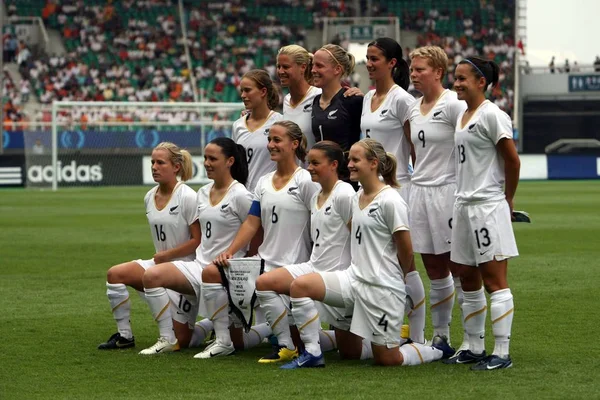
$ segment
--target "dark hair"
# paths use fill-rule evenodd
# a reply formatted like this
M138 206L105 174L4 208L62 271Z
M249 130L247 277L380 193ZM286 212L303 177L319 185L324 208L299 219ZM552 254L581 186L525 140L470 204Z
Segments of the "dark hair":
M219 146L226 158L232 157L234 158L234 162L230 169L230 172L233 178L245 186L248 176L248 166L245 148L241 145L235 143L232 139L225 137L220 137L212 140L209 144L213 144Z
M259 89L266 88L267 90L267 101L269 109L272 110L276 109L279 105L279 93L269 75L267 71L260 69L253 69L244 74L242 78L246 78L250 79L255 82L255 83Z
M295 155L300 161L304 162L307 154L307 140L301 129L295 122L287 120L282 120L275 122L272 126L277 125L282 127L286 130L286 134L293 140L297 140L299 142L298 146L295 151Z
M325 156L330 162L337 161L337 167L336 172L339 178L346 178L342 176L347 168L345 167L347 163L344 153L340 145L335 142L327 140L323 140L325 141L320 141L314 144L311 150L319 150L323 152Z
M460 61L459 64L469 64L473 73L477 76L485 78L486 84L484 90L485 93L491 84L493 88L498 84L499 80L499 67L494 61L488 60L478 57L469 57Z
M406 61L403 57L403 51L401 46L395 40L388 37L381 37L383 38L378 38L368 44L368 47L374 46L381 50L387 61L396 58L396 64L392 70L393 81L405 90L408 90L410 83L410 78L409 67Z

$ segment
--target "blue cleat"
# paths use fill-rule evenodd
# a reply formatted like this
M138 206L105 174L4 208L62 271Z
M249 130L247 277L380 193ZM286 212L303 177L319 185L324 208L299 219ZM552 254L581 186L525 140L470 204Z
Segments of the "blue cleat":
M506 359L497 355L490 355L476 364L471 367L471 370L478 371L501 369L511 368L513 364L509 355Z
M448 359L454 355L455 353L455 349L450 346L446 337L444 336L436 335L432 340L432 347L433 347L443 352L442 359Z
M486 358L486 354L485 350L480 354L476 354L468 350L459 350L456 354L449 358L443 361L444 364L472 364L480 362Z
M289 369L308 368L321 368L325 367L324 356L322 352L320 356L314 356L306 351L304 351L299 357L292 361L280 367L280 369L284 369L289 370Z

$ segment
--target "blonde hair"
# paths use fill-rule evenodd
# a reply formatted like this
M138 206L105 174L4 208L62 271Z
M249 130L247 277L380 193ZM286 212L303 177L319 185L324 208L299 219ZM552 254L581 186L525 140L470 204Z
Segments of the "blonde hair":
M279 93L269 75L267 71L260 69L254 69L249 71L243 75L242 79L246 78L252 80L256 84L259 89L266 88L267 90L267 98L268 108L272 110L276 109L279 105Z
M312 84L312 76L313 54L309 52L303 47L298 45L293 44L282 47L279 51L277 55L285 55L290 57L296 65L301 65L306 64L306 68L304 73L304 77L306 81L310 84Z
M322 50L328 53L335 63L341 67L343 72L341 77L348 76L353 73L355 65L355 59L353 55L341 47L337 45L331 44L327 44L322 47L318 50Z
M374 159L378 160L378 166L377 173L383 177L385 183L393 187L399 187L396 177L397 161L394 155L385 151L380 142L370 138L366 138L354 143L360 146L365 150L365 155L368 160L372 160Z
M277 125L283 127L286 131L287 135L293 140L298 140L299 144L295 151L296 157L304 163L307 153L307 140L301 129L295 122L287 120L277 121L278 122L273 123L273 126Z
M409 56L411 60L417 57L423 58L428 60L428 64L433 68L442 70L442 81L447 72L448 62L448 58L446 53L441 47L437 46L425 46L416 49L411 52Z
M181 179L181 181L186 181L192 178L193 170L193 166L191 154L187 150L179 148L176 144L169 142L160 142L153 150L165 150L169 152L169 160L175 165L180 165L180 169L177 174Z

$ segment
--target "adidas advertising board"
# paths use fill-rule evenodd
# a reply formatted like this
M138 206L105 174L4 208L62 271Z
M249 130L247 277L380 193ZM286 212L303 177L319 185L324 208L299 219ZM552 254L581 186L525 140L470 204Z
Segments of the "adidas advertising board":
M25 161L24 156L19 155L0 156L0 187L23 187L25 181L23 176L25 167L24 168Z
M118 185L138 185L142 183L142 175L138 168L141 156L129 155L88 155L80 154L75 157L71 156L60 156L57 165L57 181L59 186L95 186ZM28 161L26 178L28 186L47 186L52 183L55 171L52 165L50 156L37 156Z
M220 272L223 284L227 292L231 311L237 315L242 322L246 333L250 330L252 322L254 308L257 298L255 291L255 283L257 279L264 271L264 261L260 259L247 258L243 259L229 259L229 267L225 268L219 267Z
M206 177L206 173L203 165L204 161L204 156L192 156L192 161L193 169L192 178L185 183L188 184L205 184L210 180ZM143 182L146 185L156 184L155 183L152 177L151 164L151 156L144 156L142 160Z

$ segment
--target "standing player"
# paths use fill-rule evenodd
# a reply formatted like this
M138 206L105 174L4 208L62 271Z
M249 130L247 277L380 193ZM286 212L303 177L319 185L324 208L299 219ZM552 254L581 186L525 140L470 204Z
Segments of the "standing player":
M308 169L313 181L320 184L321 190L314 194L310 202L311 224L311 235L313 243L313 250L309 261L275 269L259 277L255 286L262 291L272 291L279 294L289 295L291 284L295 278L317 271L345 270L350 262L350 244L348 224L350 220L351 200L356 193L351 185L338 179L340 169L345 162L343 152L338 144L330 141L322 141L315 144L308 154ZM319 339L322 334L320 330L320 322L317 309L312 299L303 299L297 302L292 300L292 314L301 309L310 315L310 328L307 324L297 325L302 339L307 338L312 339L312 335L308 336L305 332L316 333L316 340L304 342L307 347L296 365L304 367L325 366ZM329 307L321 310L321 316L334 315L326 320L334 325L343 326L346 331L349 327L348 321L344 325L337 321L346 321L344 316L348 314L341 310ZM343 332L337 336L342 339L338 346L342 355L348 357L347 344Z
M250 112L234 122L232 129L232 139L246 149L249 173L247 187L249 191L253 191L260 177L275 170L275 164L270 159L269 151L267 149L267 139L269 130L273 123L282 119L282 114L272 111L279 106L279 96L268 73L264 70L256 69L248 72L243 76L240 84L241 96L245 106Z
M399 348L401 327L403 318L406 294L402 266L411 264L413 255L408 224L408 209L400 194L392 187L397 187L395 158L384 150L381 144L372 139L363 139L351 147L349 161L350 179L360 182L362 188L352 199L351 265L347 270L315 273L301 276L292 283L291 294L295 305L313 299L335 307L351 308L353 312L350 332L371 342L375 363L381 365L414 365L436 360L453 353L444 338L434 337L435 348L412 342ZM304 333L305 337L311 335L314 342L316 328L312 322L313 317L305 306L293 312L297 324L313 331ZM384 182L380 181L379 176L383 176ZM356 347L361 346L357 340Z
M507 281L508 258L517 256L518 252L511 222L514 196L518 185L520 162L512 137L512 124L509 116L484 97L489 86L497 85L499 77L499 67L494 62L475 57L470 57L461 61L456 68L454 86L460 99L466 101L468 108L459 116L455 136L457 171L457 191L453 217L451 261L466 266L461 274L464 297L463 310L465 329L469 336L469 349L461 352L449 359L448 363L477 363L471 368L475 370L488 370L508 368L513 365L508 351L514 310L513 297ZM487 305L481 281L490 295L492 328L496 340L492 356L486 357L484 337Z
M361 122L361 129L365 137L374 139L383 145L384 149L394 155L399 162L395 177L400 184L400 194L408 204L411 177L408 169L411 154L409 110L415 100L411 94L405 92L409 85L409 75L408 66L403 57L402 47L393 39L383 37L369 43L367 50L367 68L369 72L369 77L375 82L375 88L366 94L363 102ZM410 327L410 336L413 341L420 343L425 343L424 329L425 325L425 295L423 283L412 261L410 265L404 265L407 294L411 301L408 314Z
M328 43L315 53L313 61L312 73L315 86L322 89L322 93L314 98L312 110L312 130L316 141L329 140L339 144L346 153L350 148L360 137L360 118L362 107L362 96L345 97L346 88L342 87L341 82L342 78L352 73L355 65L354 56L339 46Z
M228 249L214 260L215 265L211 265L203 271L203 290L208 314L213 322L217 339L214 346L199 354L198 358L208 358L220 355L230 354L231 342L227 328L228 322L227 309L228 301L217 266L227 268L227 260L231 258L249 243L261 226L264 228L264 239L258 250L258 257L264 261L267 272L285 265L289 265L307 261L310 256L310 200L319 187L312 182L309 173L298 166L298 160L304 161L306 153L304 136L298 125L290 121L278 121L270 128L268 149L277 167L275 171L260 178L255 190L253 202L248 215ZM257 285L257 294L260 305L264 310L274 335L278 338L279 348L271 355L261 358L258 362L267 363L290 360L297 357L298 353L291 339L288 320L288 310L280 295L270 290L263 291Z
M158 321L161 338L155 346L141 352L144 354L155 354L168 344L168 336L173 329L172 317L174 321L179 345L186 348L191 339L201 299L201 278L202 270L211 263L212 259L225 250L247 215L251 202L251 195L244 186L248 173L245 149L228 138L216 138L207 145L204 152L204 166L208 177L212 182L202 187L197 193L198 216L202 233L202 239L194 261L175 261L154 266L146 271L143 278L144 286L148 300L153 292L153 301L148 303L155 315L164 310ZM246 342L254 340L254 345L258 344L271 330L265 325L253 327L253 335L244 338ZM177 311L173 313L166 306L170 300L165 288L181 293L174 302ZM245 348L241 340L237 344L237 348Z
M281 48L278 53L277 60L277 71L280 81L282 87L288 87L289 93L284 97L283 108L283 119L295 122L301 129L307 139L307 150L311 149L315 142L315 137L312 126L312 111L314 98L322 93L321 89L311 85L312 81L313 55L301 46L295 45L289 45ZM344 96L363 95L358 88L349 88L344 92Z
M144 271L160 263L176 261L194 261L195 252L200 243L201 237L197 214L196 194L189 186L177 181L179 176L183 182L192 177L192 164L191 155L170 142L162 142L155 147L152 153L152 177L158 185L149 190L144 199L146 212L156 252L152 259L144 260L140 259L111 267L107 274L107 294L117 326L118 330L108 341L99 345L98 349L117 349L134 347L135 343L131 328L129 295L126 285L134 288L149 304L155 319L161 325L165 319L162 314L168 314L168 302L156 313L154 305L162 295L165 289L144 291L143 279ZM165 340L154 354L179 350L180 346L172 329L168 332L164 332Z
M450 262L450 253L452 225L452 214L454 206L456 187L456 173L454 136L458 115L466 109L466 102L458 100L456 93L443 88L442 81L446 73L448 62L447 55L439 46L425 46L411 52L411 79L416 89L424 95L410 109L410 122L411 140L414 146L416 161L411 179L411 187L409 197L411 232L414 251L420 253L431 284L430 295L433 336L440 335L450 339L450 325L454 303L455 287L451 272L456 276L459 304L462 304L462 291L460 285L458 267ZM459 350L468 349L468 340L465 339Z

